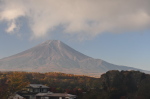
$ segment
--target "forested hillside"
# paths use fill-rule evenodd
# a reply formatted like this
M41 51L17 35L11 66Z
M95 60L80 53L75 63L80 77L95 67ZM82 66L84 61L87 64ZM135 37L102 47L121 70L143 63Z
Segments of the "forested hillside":
M64 93L64 92L76 95L78 96L77 99L150 99L150 75L148 74L142 73L138 71L122 71L112 70L114 71L109 71L102 75L101 76L100 78L96 78L85 76L69 74L52 72L46 73L26 72L0 72L0 96L2 99L6 99L15 92L19 91L20 90L30 83L35 84L42 84L46 85L50 87L49 91L54 92L60 92Z
M45 73L27 72L1 72L0 75L0 97L5 97L2 99L4 99L15 92L20 90L28 84L30 83L33 84L43 84L49 86L50 88L49 90L52 92L65 92L78 95L79 97L77 98L81 97L83 92L87 92L88 90L93 89L97 87L99 83L99 79L98 78L94 78L86 76L75 75L71 74L59 73L53 72ZM4 93L6 94L3 94Z
M142 73L138 71L122 71L112 70L114 71L109 71L102 75L101 76L100 80L99 78L100 86L96 89L91 90L81 99L150 99L150 75L148 74Z

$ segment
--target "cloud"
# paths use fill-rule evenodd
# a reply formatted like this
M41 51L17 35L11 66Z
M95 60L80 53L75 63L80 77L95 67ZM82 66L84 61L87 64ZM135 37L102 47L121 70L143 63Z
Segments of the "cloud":
M140 30L147 29L150 27L150 10L149 3L150 5L150 0L10 0L1 0L0 11L0 21L5 21L12 24L8 26L7 32L11 32L12 31L19 26L15 24L17 19L18 21L20 17L24 17L28 20L28 24L32 32L32 38L38 38L46 36L48 34L52 34L52 30L53 32L58 26L62 26L63 28L62 34L63 33L72 35L76 35L84 40L84 36L86 38L94 37L102 33L107 32L119 33L129 31L136 31Z
M14 32L15 28L17 28L16 24L14 23L16 22L11 22L9 26L6 30L7 33L11 33Z
M18 23L16 21L19 17L24 16L25 16L25 14L23 10L22 11L23 6L19 4L21 3L16 1L18 0L14 0L18 3L12 2L7 1L9 0L4 1L6 0L1 0L0 4L1 2L0 13L1 13L0 16L0 21L6 21L8 25L7 29L6 30L7 33L14 33L15 31L15 30L19 29L19 25L15 24Z

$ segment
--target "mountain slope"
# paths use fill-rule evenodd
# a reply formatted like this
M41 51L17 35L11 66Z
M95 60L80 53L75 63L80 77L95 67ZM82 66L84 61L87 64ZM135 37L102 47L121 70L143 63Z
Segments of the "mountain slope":
M85 55L73 49L60 41L56 40L49 40L30 49L12 56L5 58L1 59L0 62L0 70L7 71L24 71L43 72L60 72L78 74L83 75L98 76L103 73L109 70L139 70L134 68L124 66L120 66L112 64L111 64L100 59L95 59Z

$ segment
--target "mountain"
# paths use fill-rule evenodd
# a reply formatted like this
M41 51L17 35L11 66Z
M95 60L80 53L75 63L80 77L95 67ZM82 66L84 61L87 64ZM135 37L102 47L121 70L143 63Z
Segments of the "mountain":
M109 70L140 70L132 67L120 66L109 63L100 59L95 59L85 55L73 49L67 45L60 41L56 40L49 40L32 48L17 54L12 56L1 59L0 60L0 70L3 71L21 71L40 72L59 72L77 74L84 75L95 76L99 77L100 75L100 74L104 73Z

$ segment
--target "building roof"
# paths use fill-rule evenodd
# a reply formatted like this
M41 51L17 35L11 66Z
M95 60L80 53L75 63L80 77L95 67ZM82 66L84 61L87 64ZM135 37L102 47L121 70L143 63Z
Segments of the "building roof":
M25 98L17 94L11 96L7 99L13 99L11 98L16 99L25 99Z
M36 95L36 96L40 96L51 97L76 97L76 95L69 94L65 93L39 93L37 94Z
M46 86L41 84L30 84L26 87L38 88L50 88Z

